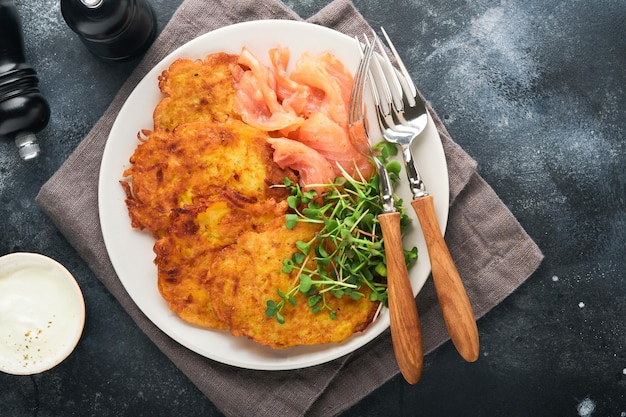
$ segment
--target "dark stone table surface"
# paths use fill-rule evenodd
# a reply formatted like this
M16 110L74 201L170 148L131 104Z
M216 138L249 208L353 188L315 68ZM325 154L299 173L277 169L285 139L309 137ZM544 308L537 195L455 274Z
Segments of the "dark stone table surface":
M538 271L514 293L480 320L481 356L473 365L463 362L449 342L427 357L421 382L411 387L398 376L345 412L342 416L584 416L625 417L626 409L626 3L622 0L408 0L393 2L354 0L356 6L373 27L383 25L391 33L423 92L445 122L453 138L479 162L478 169L542 249L546 258ZM21 162L11 142L0 141L0 255L21 250L43 253L60 261L76 276L86 298L87 324L78 348L62 365L37 376L0 375L0 417L41 416L220 416L219 412L137 327L35 203L35 195L97 121L138 61L115 65L104 63L91 56L62 20L57 0L16 0L23 21L27 58L40 74L40 88L51 104L53 115L48 127L38 135L44 152L37 162ZM152 0L161 31L181 0ZM328 3L320 0L289 0L285 3L306 18Z

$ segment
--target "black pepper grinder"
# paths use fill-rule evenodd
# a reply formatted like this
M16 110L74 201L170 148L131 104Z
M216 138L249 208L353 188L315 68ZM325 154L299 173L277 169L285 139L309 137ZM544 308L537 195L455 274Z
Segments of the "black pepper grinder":
M89 51L98 57L106 61L119 62L129 60L145 52L155 38L157 25L155 15L149 3L145 0L61 0L61 10L63 17L70 28L78 35Z
M21 22L17 9L12 0L0 0L0 137L4 137L14 139L22 159L29 160L37 157L41 151L34 135L47 126L50 116L50 109L46 100L39 91L38 86L39 81L35 70L27 63L25 58Z

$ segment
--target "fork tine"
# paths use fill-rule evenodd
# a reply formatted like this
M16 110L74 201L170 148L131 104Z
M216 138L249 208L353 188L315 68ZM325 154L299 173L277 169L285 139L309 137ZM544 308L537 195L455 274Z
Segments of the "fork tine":
M412 98L417 97L417 90L415 85L405 65L399 55L394 45L386 32L382 26L381 31L397 63L401 73L406 83L405 88L408 88L408 91L405 89L406 94Z
M377 110L377 116L380 128L384 131L395 129L402 125L405 121L403 115L405 108L404 95L401 84L398 78L398 73L394 68L379 38L374 34L374 38L372 42L376 44L381 51L381 54L376 56L370 69L371 73L371 87L374 97Z
M368 78L368 70L374 50L373 45L367 42L364 49L359 46L359 50L361 51L361 60L357 69L351 92L349 108L349 117L348 122L350 126L363 119L364 110L363 97L363 93L366 79ZM356 42L360 42L355 38Z
M379 119L383 116L392 114L392 107L394 104L394 94L388 81L387 78L386 72L381 64L381 57L376 55L376 59L373 59L370 68L370 85L378 111ZM373 32L372 45L376 45L381 48L383 61L386 56L379 39L375 33ZM395 96L398 96L397 92Z
M397 73L387 53L386 53L380 38L376 37L375 40L381 52L378 68L381 74L381 83L387 84L386 85L384 90L389 92L389 102L393 104L396 110L403 110L403 90Z

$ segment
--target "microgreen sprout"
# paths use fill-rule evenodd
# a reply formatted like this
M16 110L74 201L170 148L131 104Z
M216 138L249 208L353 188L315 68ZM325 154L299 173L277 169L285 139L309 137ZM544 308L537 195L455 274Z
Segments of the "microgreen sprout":
M292 191L286 201L292 212L286 216L286 227L291 230L300 222L317 223L322 229L309 241L297 241L294 254L283 262L282 272L295 275L294 285L285 293L278 289L279 301L270 300L266 301L266 316L275 318L280 324L286 321L281 313L286 304L296 305L295 296L299 293L306 297L307 303L313 313L327 311L332 319L336 319L336 313L328 303L329 297L349 297L356 301L365 295L363 289L369 288L369 300L387 304L386 259L383 240L377 216L382 213L377 174L366 180L361 176L356 179L344 171L343 176L336 178L333 184L324 186L325 192L320 198L314 190L304 190L297 184L286 178L284 185ZM385 162L393 154L382 145L379 151L389 170L396 178L400 170L397 161ZM402 201L397 199L396 206L401 215L401 227L404 231L409 224L410 219L402 206ZM409 267L417 258L417 247L405 251L405 261Z

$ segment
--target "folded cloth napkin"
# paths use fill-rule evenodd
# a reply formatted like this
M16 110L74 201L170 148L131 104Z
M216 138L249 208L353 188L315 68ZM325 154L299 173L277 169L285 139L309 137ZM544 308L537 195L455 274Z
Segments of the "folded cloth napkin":
M325 416L337 414L345 410L398 373L388 331L364 347L351 354L328 363L301 370L281 371L259 371L242 369L215 362L194 353L170 339L147 319L126 293L109 260L99 225L97 200L98 174L102 155L110 129L123 103L135 86L150 69L170 52L187 41L216 28L242 21L264 19L301 19L292 11L278 0L246 0L235 2L223 0L185 0L156 41L116 96L106 112L63 165L44 185L37 197L37 202L99 278L148 336L197 386L226 416ZM493 191L476 172L476 163L452 140L434 110L429 107L442 139L448 165L450 182L450 208L446 239L467 289L476 317L482 316L518 287L538 266L542 258L541 252ZM335 0L309 19L313 23L327 26L352 36L370 32L368 24L348 0ZM417 298L423 332L425 352L431 351L448 339L432 284L430 279Z

